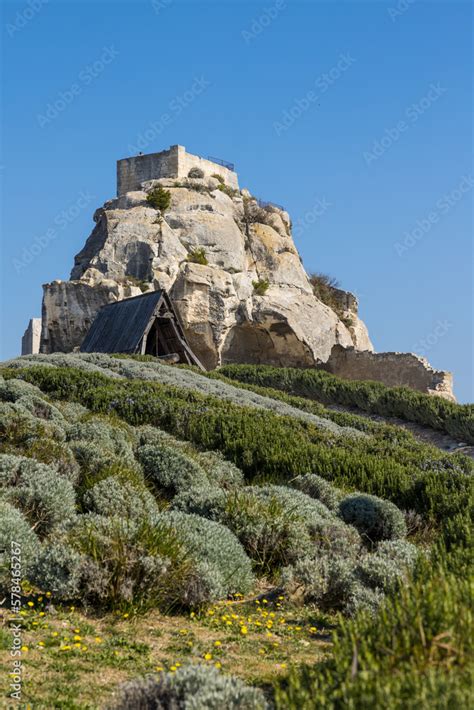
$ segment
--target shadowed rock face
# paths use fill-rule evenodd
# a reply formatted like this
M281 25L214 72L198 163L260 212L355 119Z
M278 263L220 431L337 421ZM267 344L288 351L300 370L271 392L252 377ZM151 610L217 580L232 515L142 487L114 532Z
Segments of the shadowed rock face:
M191 346L206 367L212 368L223 362L249 362L281 365L310 366L327 360L334 345L372 350L367 330L351 304L352 325L350 331L334 312L315 297L293 240L289 215L276 207L261 209L247 191L235 192L233 198L220 190L216 178L186 179L177 185L176 180L164 178L143 183L141 191L129 192L107 203L94 214L96 226L75 261L70 281L45 284L41 352L69 351L80 345L98 310L106 303L139 294L146 289L166 288L170 293ZM171 191L171 207L162 215L146 202L147 192L158 184ZM195 249L203 249L206 263L195 263Z

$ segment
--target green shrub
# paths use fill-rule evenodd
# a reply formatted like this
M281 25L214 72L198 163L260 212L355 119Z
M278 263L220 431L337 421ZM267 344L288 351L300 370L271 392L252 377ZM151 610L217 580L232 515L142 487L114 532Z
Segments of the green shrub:
M253 281L252 283L254 290L254 292L258 295L263 296L267 291L270 285L270 283L268 279L260 279L257 281Z
M210 483L216 486L231 490L244 484L244 477L242 471L234 464L230 461L226 460L221 452L217 451L208 451L199 453L197 459L199 463L205 471Z
M74 487L70 481L60 475L54 467L39 463L30 458L0 454L0 496L20 509L39 537L43 537L53 532L55 528L62 524L70 522L75 516L76 508Z
M207 481L206 475L202 468L194 461L179 451L167 446L144 445L138 449L137 456L142 465L146 477L158 493L164 492L171 495L178 491L193 486L205 485Z
M220 175L216 173L215 173L210 176L212 177L218 181L221 185L224 185L225 183L224 178Z
M31 529L30 525L20 511L12 505L4 500L0 499L0 593L9 594L12 590L12 580L19 583L28 579L32 565L38 553L40 544L35 532ZM13 556L20 557L19 568L17 559L13 560Z
M394 442L389 442L386 451L375 438L361 441L327 432L295 417L278 415L270 411L242 406L186 388L130 379L123 381L92 371L83 372L74 368L37 366L22 369L22 378L36 384L55 399L66 399L80 402L96 412L112 413L132 425L153 424L206 450L219 449L225 457L240 467L248 481L258 476L284 482L312 471L346 490L358 490L390 500L399 507L415 511L436 526L448 546L466 538L468 521L473 509L473 477L463 472L471 470L468 463L448 468L449 459L440 454L441 471L431 469L432 448L428 447L428 458L423 447L406 451L399 461L399 451ZM17 371L2 370L6 379ZM161 365L163 369L177 374L181 371Z
M188 175L189 178L200 179L204 178L205 175L203 170L197 167L194 167L189 170Z
M169 209L171 202L171 192L167 190L160 186L153 189L147 194L146 201L154 208L162 213Z
M132 708L148 710L183 708L195 710L264 710L268 707L262 691L245 685L241 680L232 676L223 674L213 667L197 665L192 665L181 668L176 673L165 673L158 676L150 676L127 682L118 688L117 701L113 706L113 710L128 710Z
M235 189L224 183L220 183L217 189L224 193L232 199L238 195L239 195L239 190Z
M208 265L208 261L204 247L196 247L191 249L188 254L187 259L190 263L194 263L202 265Z
M356 710L381 707L402 709L468 707L472 704L472 657L474 633L474 618L472 612L472 579L465 572L461 556L449 571L445 560L437 561L428 560L419 565L414 579L400 586L396 596L387 597L380 610L375 616L362 614L349 621L342 621L338 634L334 637L333 652L328 660L312 668L292 670L288 679L278 685L276 695L277 710L311 710L315 707L330 710L347 707Z
M222 525L195 515L190 515L176 511L162 513L160 520L169 525L187 553L197 565L197 572L193 583L189 581L182 599L186 605L194 606L218 599L237 593L245 593L250 590L254 582L250 561L241 545L233 533Z
M173 498L171 507L175 510L190 514L195 514L207 519L217 521L222 520L226 505L226 492L218 487L208 485L206 486L193 486L188 488L184 488Z
M320 476L316 474L307 474L297 477L290 482L291 486L320 501L330 510L334 511L338 510L339 503L341 499L341 492Z
M64 539L44 542L42 547L32 566L31 573L31 580L40 590L51 592L54 598L58 600L65 600L77 598L81 591L81 581L84 561L84 557L69 546Z
M117 476L112 475L98 482L85 492L83 499L83 506L85 511L107 516L117 515L125 519L139 521L145 517L151 517L159 513L159 509L153 496L144 486L140 487L126 480L122 480Z
M402 538L406 535L406 526L403 514L397 507L390 502L371 495L354 493L343 499L339 506L340 515L345 522L356 527L360 534L368 543L372 544L382 540L390 540Z
M147 518L137 521L116 516L110 517L92 514L80 515L68 535L68 544L82 556L80 590L81 598L101 606L116 608L131 606L137 609L144 609L155 606L166 610L184 603L187 592L187 586L194 575L193 562L187 558L170 525L158 518L153 521Z
M377 382L351 381L342 379L322 370L290 368L279 368L263 365L226 365L219 370L222 374L232 379L279 389L295 395L312 398L324 403L337 404L344 406L356 407L364 411L383 416L398 417L446 432L462 441L474 444L474 404L459 405L437 396L432 396L403 387L389 387Z

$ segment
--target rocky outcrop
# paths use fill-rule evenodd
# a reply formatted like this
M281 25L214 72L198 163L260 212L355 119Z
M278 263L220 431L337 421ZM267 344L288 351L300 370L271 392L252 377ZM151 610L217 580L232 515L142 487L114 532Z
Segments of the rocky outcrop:
M261 208L247 191L225 190L216 178L177 180L166 178L144 182L142 191L129 192L107 203L94 214L95 227L84 247L76 257L70 281L45 284L41 352L68 351L79 346L98 310L106 303L151 289L165 288L170 292L192 348L206 367L211 368L222 362L249 362L304 366L327 360L333 344L373 349L365 327L354 313L355 330L348 328L335 312L316 298L293 241L289 214L275 207ZM171 205L163 216L146 202L147 192L159 185L171 192ZM200 259L196 257L196 249L202 250Z
M450 400L456 401L452 391L453 379L451 373L434 369L425 358L409 353L390 352L382 353L375 353L367 351L358 351L353 348L345 348L335 345L329 358L322 368L331 373L346 379L355 380L368 380L381 382L389 386L406 386L419 391L443 397Z
M170 294L190 344L200 361L210 370L222 363L244 362L307 367L323 365L332 372L351 379L374 379L390 384L402 384L452 398L449 373L436 372L420 357L390 353L375 356L365 324L359 319L357 299L351 293L333 288L330 299L324 304L315 294L292 238L290 217L284 209L272 204L262 204L246 190L239 190L236 173L231 182L224 180L218 172L201 177L181 177L163 177L139 183L140 189L126 192L105 204L94 213L95 226L84 247L76 257L70 281L55 281L44 286L41 344L41 352L71 351L80 345L99 309L106 304L150 290L165 288ZM172 199L169 208L162 214L148 203L147 194L157 186L169 190ZM187 154L180 155L183 166Z

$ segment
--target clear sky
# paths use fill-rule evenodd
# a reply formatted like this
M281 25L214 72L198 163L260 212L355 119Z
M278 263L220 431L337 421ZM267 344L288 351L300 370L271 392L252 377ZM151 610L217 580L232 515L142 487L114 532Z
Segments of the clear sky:
M261 197L284 205L293 216L296 243L308 271L328 272L360 297L360 309L377 350L415 351L427 356L434 366L453 371L459 401L472 401L472 174L472 3L401 0L362 2L271 0L265 2L180 0L2 1L2 150L0 175L3 195L2 243L2 358L18 355L21 336L30 316L40 316L42 284L57 278L67 279L75 256L93 227L92 212L115 194L115 160L137 152L156 152L178 142L194 153L217 156L235 162L241 184Z

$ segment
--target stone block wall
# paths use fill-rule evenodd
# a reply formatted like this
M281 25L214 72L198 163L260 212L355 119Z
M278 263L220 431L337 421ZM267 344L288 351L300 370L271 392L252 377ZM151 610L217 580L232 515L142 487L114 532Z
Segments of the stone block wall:
M21 355L39 354L40 347L40 343L42 322L41 318L31 318L28 325L21 340Z
M127 158L117 161L117 193L119 197L127 192L139 190L141 183L150 180L162 178L174 178L179 179L187 177L190 169L194 167L200 168L204 173L205 177L209 177L213 174L218 174L223 178L226 184L235 189L239 188L237 174L229 169L214 162L186 152L183 146L175 145L162 152Z

